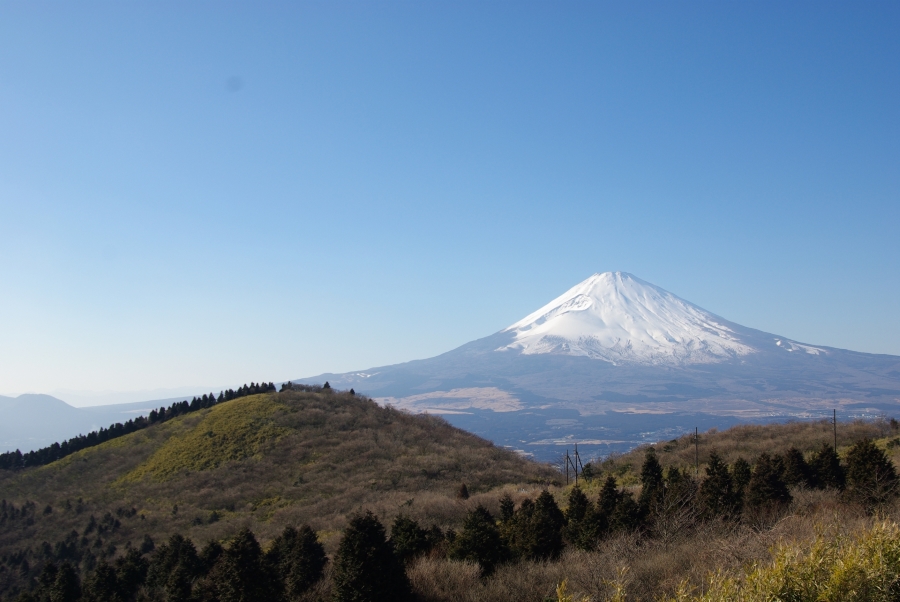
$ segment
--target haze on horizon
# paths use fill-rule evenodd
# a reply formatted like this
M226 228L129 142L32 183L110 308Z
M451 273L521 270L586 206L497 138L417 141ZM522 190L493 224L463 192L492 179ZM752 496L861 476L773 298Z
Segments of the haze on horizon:
M0 3L0 284L0 395L68 392L73 396L191 390L360 369L433 356L511 325L595 272L624 270L733 322L815 345L900 355L896 300L900 295L900 38L900 7L896 3L592 4L362 3L289 5L56 3Z

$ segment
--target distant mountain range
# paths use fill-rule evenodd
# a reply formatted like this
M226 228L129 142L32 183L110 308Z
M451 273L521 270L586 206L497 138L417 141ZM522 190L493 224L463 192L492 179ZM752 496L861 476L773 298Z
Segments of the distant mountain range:
M341 374L325 374L293 381L307 383L329 381L334 388L353 389L412 412L442 413L450 422L497 441L547 458L576 442L596 453L623 450L645 440L654 440L698 427L725 426L747 419L762 421L830 415L833 408L843 417L897 413L900 408L900 357L862 353L803 343L732 323L624 271L595 274L535 312L503 330L433 358Z
M123 423L135 417L148 414L153 409L168 405L185 397L151 400L143 402L76 408L55 397L39 394L24 394L17 397L0 396L0 453L18 449L23 452L31 451L82 434L108 427L115 422Z

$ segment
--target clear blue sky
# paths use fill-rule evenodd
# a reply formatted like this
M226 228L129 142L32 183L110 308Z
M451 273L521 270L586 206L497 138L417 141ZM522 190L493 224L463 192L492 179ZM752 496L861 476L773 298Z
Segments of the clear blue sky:
M429 357L505 327L596 271L626 270L738 323L811 343L900 355L900 5L896 2L614 2L225 3L221 2L5 2L0 8L0 394L60 390L131 390L286 379Z

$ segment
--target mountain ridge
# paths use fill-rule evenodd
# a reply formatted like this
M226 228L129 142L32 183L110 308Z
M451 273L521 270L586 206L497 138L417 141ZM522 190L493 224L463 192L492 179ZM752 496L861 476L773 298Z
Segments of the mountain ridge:
M581 441L616 441L622 443L597 443L596 452L621 451L636 444L693 429L696 424L724 427L745 419L764 420L822 417L836 409L843 417L869 416L900 411L900 358L805 343L731 322L625 272L594 275L505 329L430 358L340 374L328 373L294 381L300 383L328 382L340 388L351 388L408 411L444 414L451 423L501 443L550 457L557 449ZM645 338L631 341L630 349L641 348L641 353L622 353L626 345L585 348L584 339L600 332L595 341L613 341L607 334L630 329ZM613 279L630 289L628 298L610 307L603 305ZM700 345L687 336L698 331L711 343L726 341L743 352L727 353L728 346ZM644 416L643 423L625 426L627 415ZM607 289L591 294L590 288L605 278ZM629 324L622 307L638 316ZM648 298L662 309L651 313ZM559 420L569 421L572 427L561 428ZM673 320L654 319L660 315L674 316ZM697 324L716 324L708 331Z

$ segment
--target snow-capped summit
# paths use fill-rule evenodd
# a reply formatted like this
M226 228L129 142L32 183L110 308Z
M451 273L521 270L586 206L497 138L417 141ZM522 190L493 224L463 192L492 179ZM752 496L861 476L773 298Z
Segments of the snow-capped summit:
M755 349L741 340L740 335L724 320L660 288L624 272L596 273L540 309L504 330L515 335L514 341L499 350L518 350L524 354L555 354L585 356L613 363L664 364L684 364L713 363L754 353Z
M648 440L666 438L700 424L723 425L749 418L832 416L832 410L859 415L896 414L900 403L900 358L810 345L728 321L628 273L614 272L593 275L537 311L501 331L476 339L435 357L345 374L325 374L300 380L305 383L331 382L332 387L357 391L406 411L442 414L449 422L515 449L525 450L544 460L558 457L561 447L576 443L587 453L601 455L630 448Z

